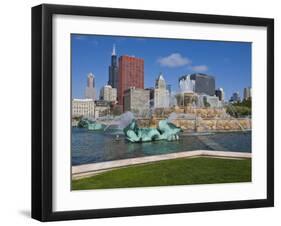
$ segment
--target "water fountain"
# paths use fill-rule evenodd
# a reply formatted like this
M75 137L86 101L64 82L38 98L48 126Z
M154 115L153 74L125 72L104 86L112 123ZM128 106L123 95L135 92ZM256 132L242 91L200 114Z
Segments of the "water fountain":
M124 113L119 116L116 117L112 120L108 122L106 127L102 130L106 133L115 134L123 134L123 129L131 123L135 118L133 113L129 111Z
M159 121L158 127L156 128L139 128L135 119L128 125L128 126L124 128L124 132L127 140L128 140L132 142L141 142L156 141L161 140L174 141L179 139L179 135L178 134L182 131L181 128L180 128L176 126L172 123L168 122L168 119Z
M171 141L179 139L179 133L181 129L173 124L169 118L162 120L158 122L157 128L150 127L139 127L138 124L137 119L132 112L128 111L117 117L113 121L109 122L107 126L103 129L104 133L109 133L107 134L115 135L115 141L118 134L118 140L120 140L119 135L123 134L128 141L133 142L145 142L161 140L166 140ZM152 111L149 115L151 118Z
M239 116L234 106L230 103L229 105L228 103L228 106L231 111L234 116L235 114L235 117L233 117L235 120L237 124L238 124L242 131L246 131L239 121L236 116Z
M155 108L153 99L148 101L149 109L146 108L137 112L126 112L118 116L110 116L103 118L93 119L81 119L78 124L78 127L88 128L90 130L100 130L107 134L118 135L118 141L125 135L126 139L132 142L141 142L161 140L177 140L179 132L182 128L185 134L190 133L207 133L233 131L245 131L251 129L251 120L244 118L237 118L233 117L226 112L226 108L219 103L218 105L206 105L203 100L204 94L199 94L194 92L194 82L188 76L186 79L180 81L180 90L177 92L173 92L170 96L170 103L169 107Z

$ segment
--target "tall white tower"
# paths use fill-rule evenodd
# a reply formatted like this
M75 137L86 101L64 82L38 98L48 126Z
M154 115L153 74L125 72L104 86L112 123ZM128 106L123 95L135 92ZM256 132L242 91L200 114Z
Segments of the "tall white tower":
M154 107L157 108L165 108L169 107L169 92L166 87L166 83L162 73L160 73L157 79L156 78L154 93Z

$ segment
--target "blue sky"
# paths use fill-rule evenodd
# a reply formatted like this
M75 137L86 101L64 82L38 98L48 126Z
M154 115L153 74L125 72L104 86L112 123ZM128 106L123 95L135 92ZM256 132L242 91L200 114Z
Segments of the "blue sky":
M238 91L243 97L243 88L251 85L251 43L215 41L169 39L149 38L142 38L95 35L82 35L74 34L71 36L72 58L72 98L83 98L86 84L87 75L90 71L95 75L97 92L97 96L101 87L108 83L108 66L110 65L112 48L114 43L116 47L117 56L126 55L130 55L144 59L145 87L154 87L156 77L162 72L167 84L172 84L172 91L178 91L178 78L185 74L199 72L209 74L215 76L216 82L216 88L223 88L226 94L226 98L229 99L233 92Z

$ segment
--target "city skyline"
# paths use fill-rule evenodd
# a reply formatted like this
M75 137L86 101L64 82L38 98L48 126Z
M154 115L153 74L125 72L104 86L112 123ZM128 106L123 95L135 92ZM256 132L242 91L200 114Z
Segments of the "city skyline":
M133 56L144 59L144 88L154 87L155 81L160 72L164 75L167 84L171 85L174 92L179 91L178 82L178 78L185 74L198 73L204 73L215 76L216 82L216 89L223 88L225 92L226 99L229 99L234 92L242 93L245 87L251 86L251 43L230 42L168 39L150 38L138 38L110 36L96 35L72 35L72 98L83 98L83 90L85 86L88 73L93 73L95 77L96 88L97 94L102 87L108 83L108 69L111 63L112 48L115 44L117 58L126 55Z

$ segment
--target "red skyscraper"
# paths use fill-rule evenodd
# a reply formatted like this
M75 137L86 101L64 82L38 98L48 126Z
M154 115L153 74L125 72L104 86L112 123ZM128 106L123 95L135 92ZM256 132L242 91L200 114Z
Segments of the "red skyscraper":
M118 76L119 80L118 83L118 88L117 92L119 105L123 105L124 101L124 91L131 87L139 88L144 89L144 60L139 58L128 56L123 56L119 57L119 71Z

